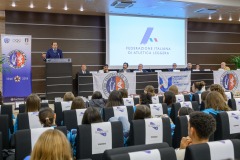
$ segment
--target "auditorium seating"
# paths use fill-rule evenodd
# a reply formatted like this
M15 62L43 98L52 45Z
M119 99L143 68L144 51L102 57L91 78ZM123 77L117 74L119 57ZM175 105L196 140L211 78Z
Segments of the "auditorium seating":
M134 106L135 105L134 102L133 98L123 98L124 105L127 106Z
M68 110L72 109L71 108L72 101L68 101L70 102L55 102L54 105L54 111L56 114L56 122L57 126L61 126L62 125L63 117L63 111Z
M77 126L82 124L82 120L84 113L86 109L78 109L76 110L67 110L63 112L63 125L66 126L68 130L75 129L77 129Z
M229 99L228 102L229 107L233 110L240 110L240 98L235 98L233 99Z
M0 131L2 135L3 138L0 142L1 146L2 144L3 149L8 149L9 147L9 143L10 139L9 135L10 137L9 129L9 125L8 121L9 121L8 115L0 115Z
M178 112L181 107L190 107L195 111L199 111L199 106L197 101L191 101L193 102L187 101L189 102L184 101L186 102L176 103L175 102L172 106L171 113L170 112L170 117L172 120L174 124L175 124L177 116L178 116Z
M19 113L17 117L17 129L20 130L26 129L41 128L42 126L39 120L38 113L40 112L29 112L27 113Z
M155 104L163 103L163 96L153 96L152 99L152 103Z
M1 115L8 115L8 117L9 121L8 119L9 127L12 134L13 132L13 119L12 121L13 115L13 110L12 105L8 105L4 104L1 106Z
M184 94L186 95L175 95L176 99L176 102L180 102L178 103L186 101L190 101L190 95L188 94Z
M169 147L167 148L155 149L151 150L147 150L135 152L131 152L122 154L114 155L110 156L109 160L144 160L148 159L155 160L177 160L175 150L173 148Z
M103 114L103 119L105 122L109 120L111 117L118 116L116 117L122 116L127 118L129 122L130 121L134 118L133 117L134 111L133 106L116 106L118 107L113 107L103 108L103 111L102 116Z
M2 153L3 147L3 143L0 143L0 152L1 150L0 154L1 152L0 156L0 160L4 159L3 158ZM3 138L1 130L0 133L0 142L3 142Z
M227 100L232 99L233 99L233 93L231 92L225 92L226 96L227 96Z
M138 97L135 97L133 98L134 102L135 106L136 104L140 104L140 98Z
M185 160L216 160L225 159L223 160L232 159L239 159L240 157L240 151L239 153L240 147L240 140L238 139L234 139L230 140L226 140L210 142L206 143L198 144L191 145L186 148L185 156Z
M195 93L192 95L192 101L197 101L200 105L202 101L201 100L201 94Z
M239 128L240 124L240 111L229 111L227 112L222 112L218 113L216 117L217 125L215 135L215 140L233 139L240 139L240 132Z
M123 147L124 142L123 139L123 132L122 123L120 122L104 122L100 123L96 123L90 124L79 125L77 129L76 148L76 158L79 159L90 158L94 160L98 160L102 159L103 152L107 149L117 148L119 147Z
M139 120L132 120L130 123L130 129L128 145L130 146L135 145L151 144L156 143L160 143L165 142L169 144L169 146L172 146L172 140L170 123L170 119L168 118L147 118L149 119Z
M19 113L24 113L25 112L26 104L20 104L19 107ZM41 108L48 107L49 107L48 103L41 103Z
M149 104L151 112L151 116L154 118L160 117L160 116L164 114L168 114L168 108L166 103L160 103L158 104Z
M15 159L18 160L23 160L26 156L30 155L31 152L39 136L45 131L49 129L54 129L52 128L38 128L36 129L30 129L20 130L15 133ZM63 126L54 128L55 129L61 130L66 136L66 127Z
M145 145L141 145L131 146L118 148L107 150L104 152L103 156L103 160L110 160L110 156L121 154L124 154L129 152L133 152L145 150L157 149L166 148L170 146L166 143L164 142L162 143L151 144Z

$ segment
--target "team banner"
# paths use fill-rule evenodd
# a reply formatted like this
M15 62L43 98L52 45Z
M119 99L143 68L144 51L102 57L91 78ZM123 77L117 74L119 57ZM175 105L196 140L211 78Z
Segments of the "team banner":
M30 94L32 93L32 89L31 68L31 36L27 35L8 35L2 34L1 37L2 53L4 58L3 69L2 76L3 74L3 94L4 98L9 99L10 99L10 101L20 100L22 98L26 97Z
M214 84L219 84L223 87L225 91L231 91L240 90L239 82L238 77L240 77L240 71L236 70L237 71L215 71L213 72L214 80Z
M159 88L158 86L159 93L163 93L167 91L171 85L176 85L178 88L179 92L186 92L184 91L190 92L191 82L191 72L189 71L186 71L182 72L158 72L158 78Z
M109 94L114 90L118 90L122 88L124 88L128 90L128 94L136 94L136 73L93 73L93 90L96 91L100 91L102 94L104 98L108 98Z

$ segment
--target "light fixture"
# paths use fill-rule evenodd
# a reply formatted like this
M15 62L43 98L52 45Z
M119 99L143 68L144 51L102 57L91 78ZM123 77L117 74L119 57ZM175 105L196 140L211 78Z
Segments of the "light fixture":
M65 5L64 10L67 11L68 9L67 5Z
M13 1L11 5L12 7L16 7L16 3Z
M219 15L219 19L221 22L222 18L222 17L223 16Z
M210 14L208 18L210 21L212 19L211 14Z
M52 5L48 4L47 9L49 9L49 10L53 8L50 6Z
M232 21L232 17L230 13L229 20L230 21Z
M29 7L32 8L34 8L34 6L32 2Z
M81 6L80 9L81 12L84 11L83 6Z
M240 16L238 21L240 22Z

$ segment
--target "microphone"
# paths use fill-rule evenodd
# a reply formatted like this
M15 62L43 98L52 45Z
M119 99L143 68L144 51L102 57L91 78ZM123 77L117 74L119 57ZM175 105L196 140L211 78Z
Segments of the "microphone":
M60 60L60 56L58 52L58 56Z

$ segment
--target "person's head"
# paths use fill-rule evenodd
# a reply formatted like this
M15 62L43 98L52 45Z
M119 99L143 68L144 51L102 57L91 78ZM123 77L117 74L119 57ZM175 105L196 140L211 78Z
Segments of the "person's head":
M140 96L140 104L145 105L147 105L152 104L152 94L150 93L142 93Z
M141 71L142 71L143 67L143 64L139 64L138 66L138 70Z
M197 144L197 142L208 141L210 136L215 132L216 128L216 121L212 115L204 113L205 112L196 111L198 112L192 112L190 115L189 123L188 128L188 134L189 136L192 140L193 144Z
M192 91L193 93L203 90L201 89L205 86L205 82L203 81L199 81L201 82L194 82L192 86Z
M198 64L196 64L196 70L200 70L200 65Z
M143 119L147 118L151 118L151 112L148 106L144 105L140 105L136 107L136 110L134 114L134 120Z
M41 135L38 139L32 151L31 156L31 160L38 160L42 159L47 160L47 159L66 160L72 160L72 153L70 144L65 135L60 131L56 129L50 129L41 134Z
M101 117L100 112L94 107L88 107L84 113L82 121L82 124L89 124L103 122L102 118Z
M221 62L221 68L224 69L225 69L226 65L226 63L225 62Z
M122 88L118 90L121 94L122 96L122 98L128 98L128 93L127 89L123 88Z
M187 66L188 69L192 69L192 64L190 63L188 63Z
M175 95L178 95L179 91L178 93L178 87L175 85L171 85L168 90L169 91L173 92Z
M87 69L87 66L84 64L81 65L81 70L84 71L88 70Z
M52 48L52 49L57 50L58 46L57 42L52 42L52 46L51 44Z
M226 102L220 93L216 91L212 91L209 93L208 94L206 98L205 104L205 108L213 108L215 110L223 111L227 111L231 110L226 103Z
M153 96L155 96L155 90L153 86L151 85L147 85L144 90L144 93L149 93Z
M26 102L26 112L35 112L39 111L41 103L41 101L38 95L36 94L31 94L27 97Z
M164 94L164 103L168 104L166 105L168 106L173 105L171 104L176 103L176 98L174 93L170 91L166 91Z
M177 68L177 64L175 63L173 63L172 66L173 69L176 69Z
M92 99L102 99L102 95L101 92L97 91L95 91L92 95Z
M127 69L128 68L128 64L129 63L125 62L123 64L123 69Z
M75 98L72 92L66 92L63 98L63 101L73 101L74 97Z
M220 93L223 97L225 101L227 101L227 97L224 91L224 90L221 85L217 84L212 84L210 87L210 91L216 91Z
M78 96L79 97L75 97L72 102L71 106L71 110L80 109L86 108L85 107L85 103L82 98Z
M40 122L43 126L44 127L48 127L55 126L55 122L56 116L54 112L51 108L47 107L43 108L41 108L39 112L39 118Z
M183 116L188 115L194 111L192 108L188 107L181 107L178 112L178 116Z
M201 100L204 101L205 101L208 94L209 93L211 92L209 91L205 91L201 93Z
M105 64L103 67L103 69L105 73L108 72L108 64Z
M108 98L108 100L106 106L107 107L119 106L123 105L123 101L122 96L120 92L116 90L115 90L111 92Z

